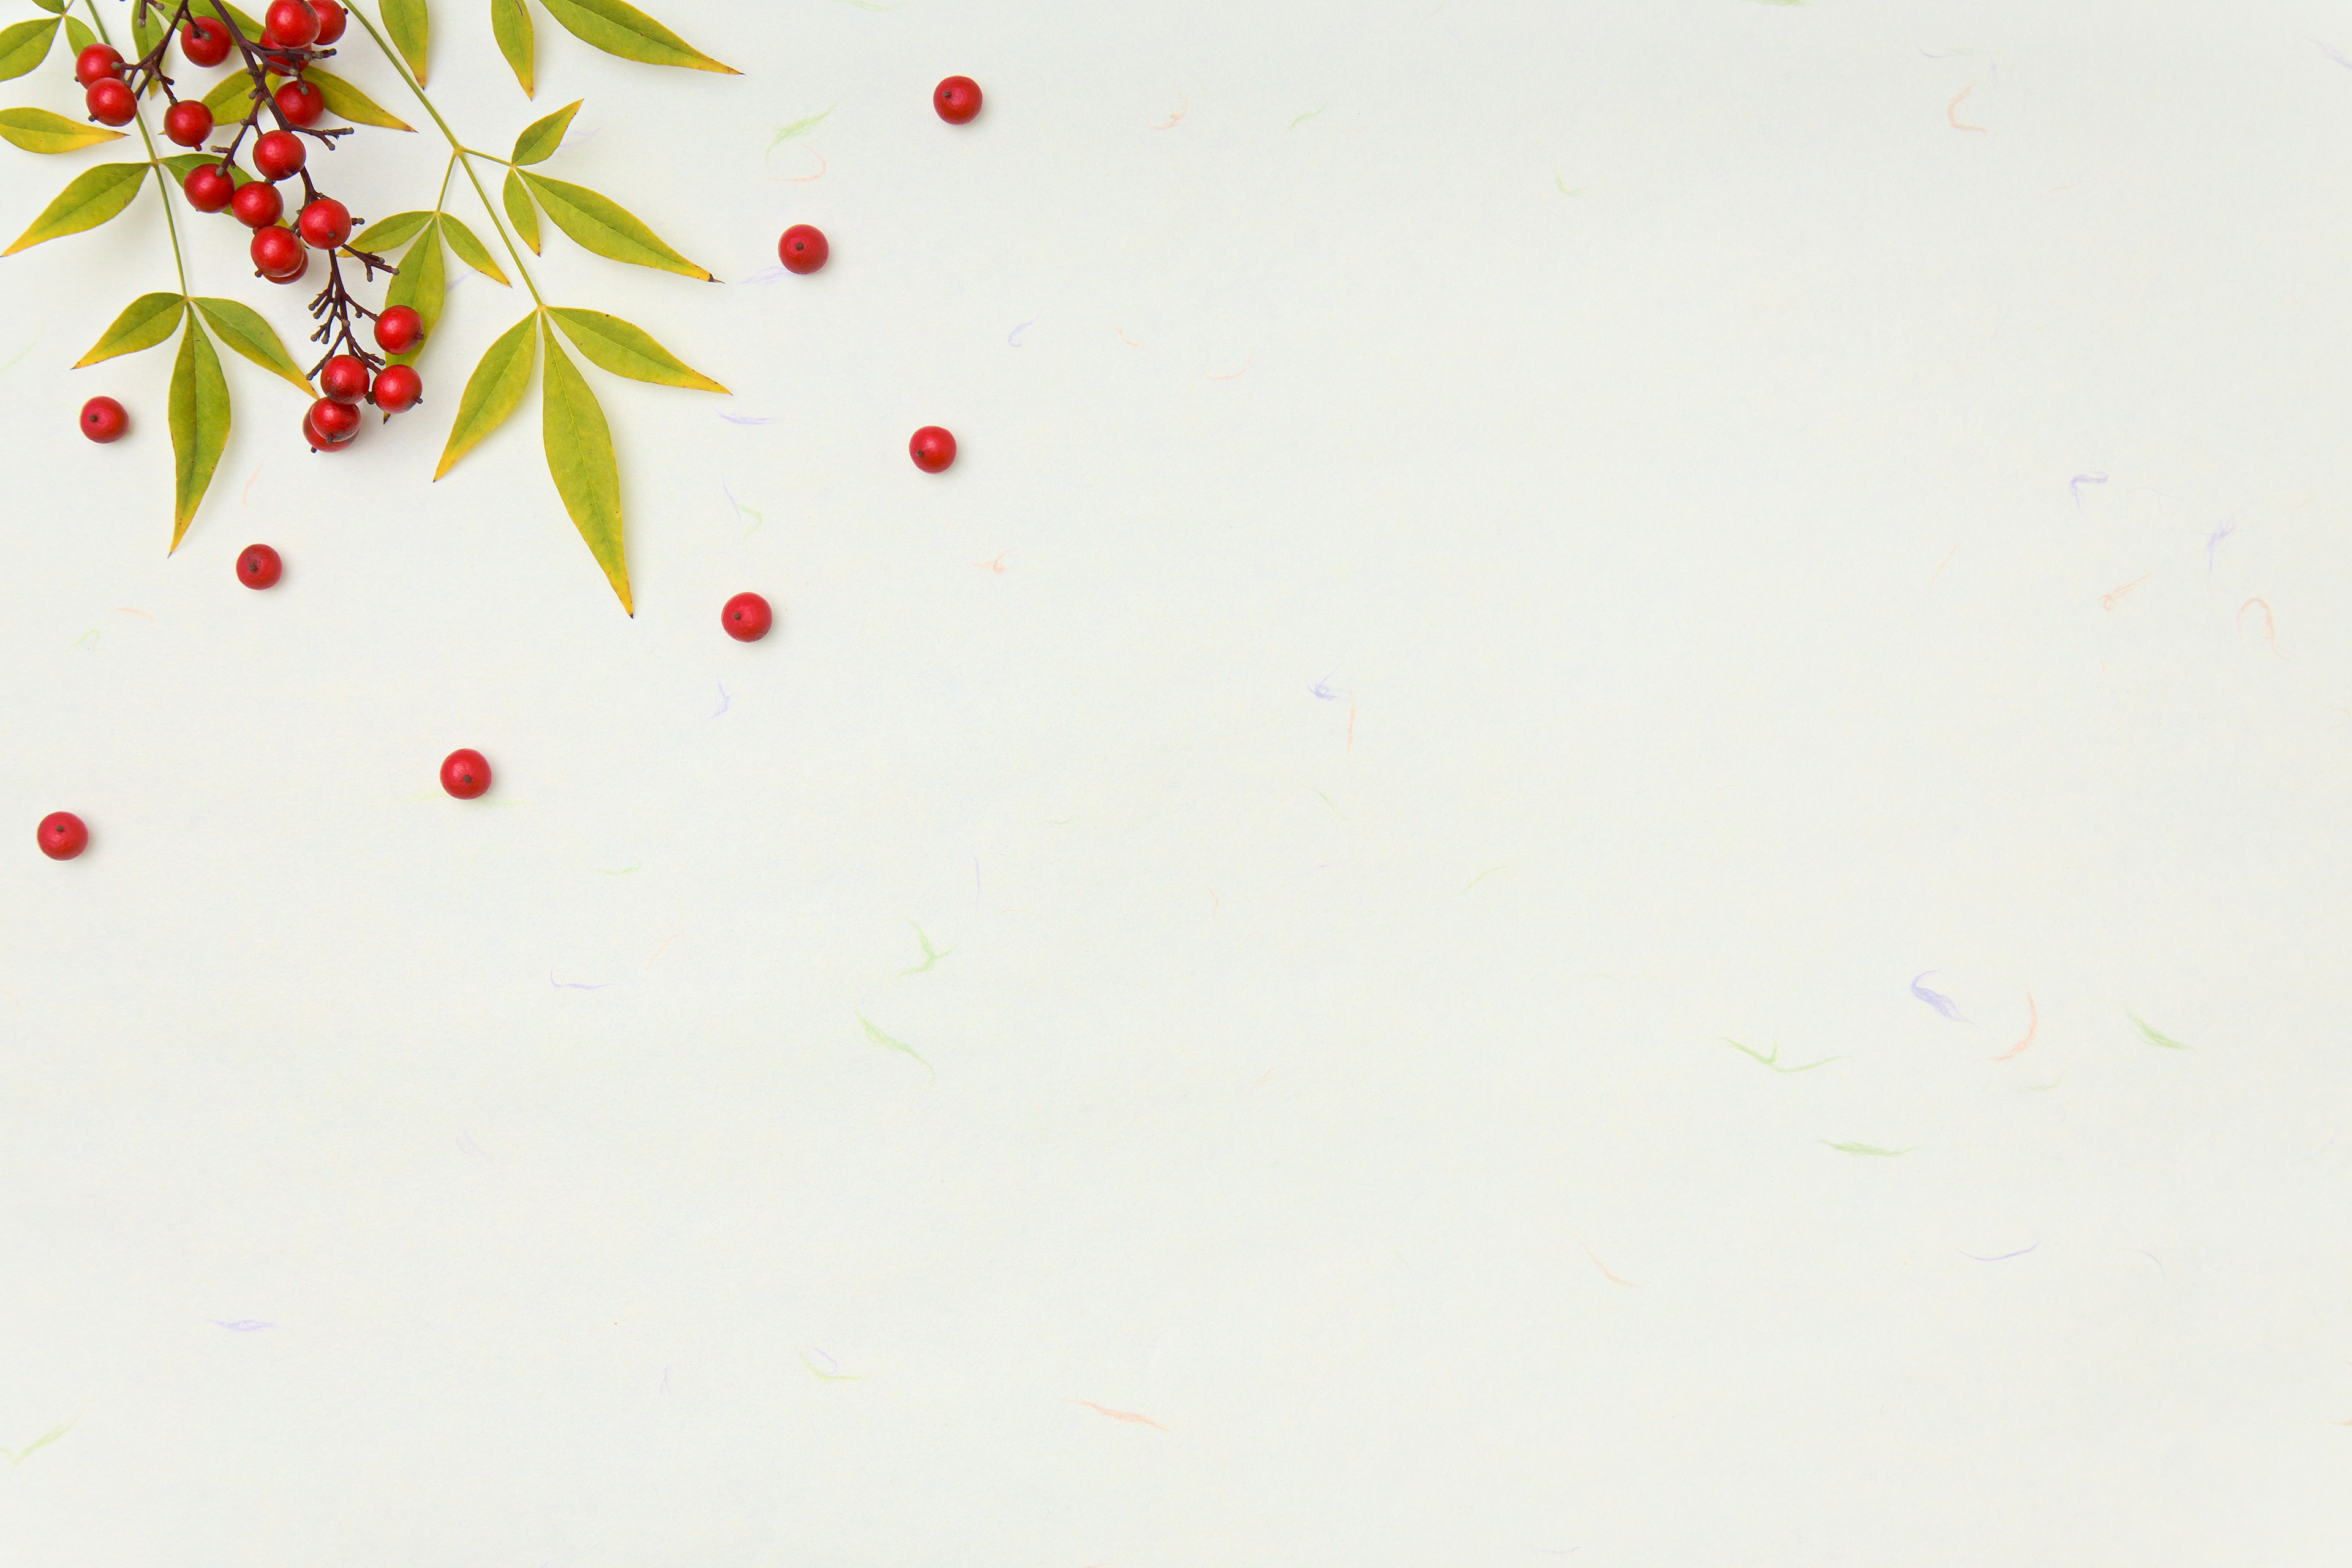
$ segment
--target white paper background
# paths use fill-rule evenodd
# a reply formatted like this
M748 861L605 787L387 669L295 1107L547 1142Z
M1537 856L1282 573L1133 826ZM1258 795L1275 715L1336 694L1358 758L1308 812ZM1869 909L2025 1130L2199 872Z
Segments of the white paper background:
M661 1L664 19L748 73L728 79L612 62L541 20L541 93L523 103L475 5L440 3L433 89L466 137L496 151L535 112L588 99L554 174L609 191L724 279L759 275L791 221L831 235L821 276L716 288L613 266L554 237L535 269L551 298L626 314L736 391L729 400L593 378L620 437L639 615L621 616L546 483L535 405L442 483L426 483L467 368L520 304L467 276L425 365L429 404L332 462L300 451L292 393L232 361L237 425L209 503L168 560L167 351L68 372L121 302L171 280L159 206L0 262L0 417L9 473L0 612L0 1447L71 1430L0 1473L0 1558L30 1565L905 1563L2336 1563L2352 1516L2352 1140L2343 1137L2352 657L2346 426L2352 23L2323 5L983 4ZM361 135L332 164L365 217L422 203L441 161L431 133ZM250 281L234 226L187 218L196 289L259 301L291 339L299 301ZM12 233L80 163L6 150L0 197ZM489 803L439 798L437 760L468 744L495 763ZM715 623L739 588L777 603L778 634L740 647ZM53 866L29 842L52 808L89 820L90 854ZM951 70L984 84L983 118L947 128L927 95ZM102 448L70 433L95 392L130 406L132 436ZM936 421L963 442L949 477L916 473L904 440ZM289 561L274 593L237 587L234 554L263 539ZM73 110L57 60L6 96ZM348 73L408 108L355 30Z

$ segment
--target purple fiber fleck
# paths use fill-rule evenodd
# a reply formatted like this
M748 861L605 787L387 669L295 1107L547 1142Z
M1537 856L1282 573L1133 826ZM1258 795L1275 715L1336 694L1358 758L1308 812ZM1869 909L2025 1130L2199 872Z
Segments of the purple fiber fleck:
M1329 701L1338 700L1340 694L1329 689L1328 682L1331 678L1328 675L1310 688L1310 694L1319 700Z
M1916 997L1929 1005L1948 1020L1965 1022L1955 1003L1948 996L1921 985L1920 982L1935 971L1927 971L1915 976L1908 988Z
M2109 477L2104 473L2076 475L2070 480L2068 486L2071 498L2079 510L2081 501L2079 488L2085 484L2106 484Z
M782 266L772 266L765 269L743 279L736 280L739 285L764 285L776 283L788 274Z
M775 416L741 416L721 414L719 417L727 422L740 426L763 426L777 423Z
M278 1326L273 1322L253 1320L224 1321L211 1320L214 1325L236 1332L250 1332L273 1329Z
M720 705L711 717L714 719L726 713L731 706L731 699L723 686L723 682L719 682L719 689L721 700Z
M2039 1247L2037 1243L2024 1248L2004 1254L1988 1257L1974 1254L1963 1249L1958 1249L1962 1255L1979 1262L1992 1263L2006 1260L2031 1253Z
M556 988L591 991L606 988L617 983L605 983L594 984L577 983L566 983L556 981L551 970L551 984Z
M2315 38L2311 40L2330 58L2340 66L2352 69L2352 59L2347 59L2345 56L2325 43Z
M2214 552L2220 543L2236 531L2237 524L2233 521L2220 523L2206 541L2209 577L2213 571Z

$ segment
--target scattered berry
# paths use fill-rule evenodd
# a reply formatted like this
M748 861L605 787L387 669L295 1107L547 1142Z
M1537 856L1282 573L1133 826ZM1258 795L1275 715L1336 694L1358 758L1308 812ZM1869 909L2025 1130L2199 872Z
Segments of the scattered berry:
M982 90L971 79L962 76L950 76L939 83L934 91L934 106L940 117L948 123L961 125L968 122L977 115L982 106Z
M191 20L181 31L181 51L189 63L201 67L216 67L227 58L231 45L230 36L225 23L211 17L198 17Z
M322 396L312 404L306 416L309 429L330 445L341 445L352 439L360 428L362 417L357 409L351 405Z
M122 405L111 397L95 396L87 401L80 411L79 424L83 434L91 441L101 444L111 443L124 434L127 427L127 415Z
M352 220L348 210L342 203L332 198L320 196L312 200L304 206L297 222L302 240L316 249L332 250L349 238L352 231Z
M232 215L248 226L259 230L277 223L283 211L283 198L272 184L256 180L236 187L227 204Z
M441 764L440 776L442 786L448 795L460 800L472 800L483 795L490 787L491 774L488 763L479 752L469 749L460 749L450 753Z
M778 251L782 263L789 272L803 275L813 273L824 266L829 255L829 245L824 233L813 226L803 224L793 226L785 230L780 238Z
M396 364L387 366L375 375L371 399L383 413L389 415L399 413L415 405L421 396L422 386L420 374L412 366Z
M310 0L320 26L313 43L319 47L331 46L337 42L344 32L347 23L347 14L340 0Z
M206 164L191 171L184 184L184 192L190 205L197 210L207 214L217 213L228 207L236 189L234 180L225 167L215 164Z
M928 473L937 474L945 471L954 461L957 448L954 437L943 427L925 426L915 432L909 442L910 456L918 468Z
M315 122L326 110L323 97L317 86L308 81L297 79L285 82L277 90L274 100L279 114L293 125L306 127Z
M258 274L274 282L291 282L307 273L310 256L291 229L275 225L256 231L249 245L249 254Z
M307 0L274 0L265 15L265 29L271 44L281 49L306 48L317 40L320 30L320 19Z
M68 860L78 857L86 849L89 840L88 827L78 816L68 812L55 812L42 819L37 831L37 841L42 852L53 860Z
M356 404L367 398L371 384L371 372L366 362L352 354L343 353L330 357L320 369L318 377L320 391L329 398L341 403Z
M728 600L722 609L722 626L729 636L740 642L753 642L764 637L772 626L772 611L768 602L757 593L739 593Z
M136 100L128 84L108 76L91 83L86 90L85 102L89 118L111 127L129 123L136 114Z
M122 58L117 50L107 45L94 44L80 51L77 57L75 71L78 83L87 88L100 79L117 76L122 65Z
M184 100L173 105L164 114L163 126L166 137L183 147L194 148L201 145L214 129L214 116L203 102L193 100Z
M282 559L275 549L266 544L255 544L247 547L237 558L236 570L239 581L249 588L258 590L270 588L278 582L282 574Z
M253 157L256 170L263 179L274 183L298 173L305 166L307 153L300 138L289 131L278 130L267 132L257 138L254 145ZM281 4L299 3L299 0L280 0Z
M416 310L407 306L395 306L384 311L376 318L373 333L377 345L391 355L404 353L414 348L423 336L423 323Z

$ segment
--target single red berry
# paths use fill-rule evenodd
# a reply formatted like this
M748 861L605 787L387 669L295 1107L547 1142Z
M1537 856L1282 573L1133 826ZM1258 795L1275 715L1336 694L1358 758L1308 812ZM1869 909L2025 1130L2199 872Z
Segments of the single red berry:
M304 241L317 249L332 250L349 238L352 231L351 216L343 204L332 198L320 196L304 205L297 225Z
M310 429L330 443L339 445L354 438L361 426L362 415L351 405L322 397L314 402L306 415Z
M253 157L256 170L263 179L272 182L282 180L300 171L306 163L306 150L300 138L289 131L278 130L267 132L257 138L254 145Z
M340 441L331 439L320 432L306 411L301 427L308 445L313 452L340 452L353 444L349 437Z
M479 797L491 786L491 773L488 762L478 751L461 749L449 753L441 765L440 775L441 785L449 795L461 800L470 800Z
M93 43L77 55L75 72L78 83L87 88L100 79L118 75L123 63L121 54L110 46Z
M282 559L275 549L266 544L255 544L247 547L237 558L236 569L238 579L248 588L261 590L275 586L282 574Z
M313 44L320 47L331 46L343 35L347 22L347 14L340 0L310 0L320 25Z
M225 24L214 17L198 17L191 20L182 30L180 39L182 53L190 63L201 67L217 66L226 58L231 46L230 35Z
M414 405L421 396L422 386L420 374L411 366L396 364L387 366L375 376L371 400L385 415L399 413Z
M311 5L304 0L274 0L265 15L265 29L271 44L282 49L306 48L316 40L320 30L320 20Z
M307 272L310 257L291 230L282 226L273 226L255 231L250 243L249 255L257 272L272 281L290 281Z
M214 129L214 116L203 102L193 100L184 100L171 106L164 115L163 126L167 138L181 146L192 148L201 145Z
M966 124L978 114L982 106L982 93L978 85L970 78L959 75L943 79L934 89L934 105L940 118L951 124Z
M772 626L772 611L767 600L757 593L744 592L730 597L722 607L722 626L729 636L740 642L754 642L765 637Z
M307 127L315 122L325 111L323 96L316 86L307 80L292 80L280 85L273 98L280 116L294 125Z
M220 212L230 205L236 187L232 177L223 166L207 163L191 171L184 184L184 191L190 205L197 210L208 214Z
M373 333L377 345L389 354L407 353L423 337L423 323L416 310L407 306L395 306L383 312L376 319Z
M371 371L366 362L352 354L341 353L328 359L319 373L318 380L320 390L326 396L340 403L357 404L368 396L371 384Z
M924 426L914 433L909 443L910 455L917 467L928 473L937 474L944 471L954 462L957 448L955 439L949 430L937 426Z
M283 199L273 184L261 181L250 181L236 188L228 202L228 206L234 216L248 226L259 230L277 223L283 211Z
M111 443L124 434L127 427L127 415L122 405L111 397L95 396L87 401L81 409L79 421L81 431L89 440L101 444Z
M814 272L824 267L829 256L829 245L824 233L813 226L802 224L793 226L784 231L779 241L778 251L781 261L788 271L803 275Z
M56 812L43 818L37 831L37 841L42 852L53 860L68 860L78 857L86 849L89 840L88 827L78 816L68 812Z
M110 77L102 79L89 85L86 91L85 103L89 118L110 126L128 124L136 114L136 100L128 84Z

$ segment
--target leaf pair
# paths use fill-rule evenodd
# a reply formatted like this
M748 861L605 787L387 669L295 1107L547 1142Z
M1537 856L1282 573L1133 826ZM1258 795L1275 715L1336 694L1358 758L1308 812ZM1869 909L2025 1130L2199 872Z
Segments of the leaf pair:
M713 280L711 273L675 250L638 218L601 193L527 171L521 165L541 161L553 153L578 104L574 104L527 128L518 140L514 159L502 187L502 205L522 240L537 255L542 247L538 216L542 210L559 229L587 249L605 258L706 281ZM534 140L534 134L556 121L552 130Z

